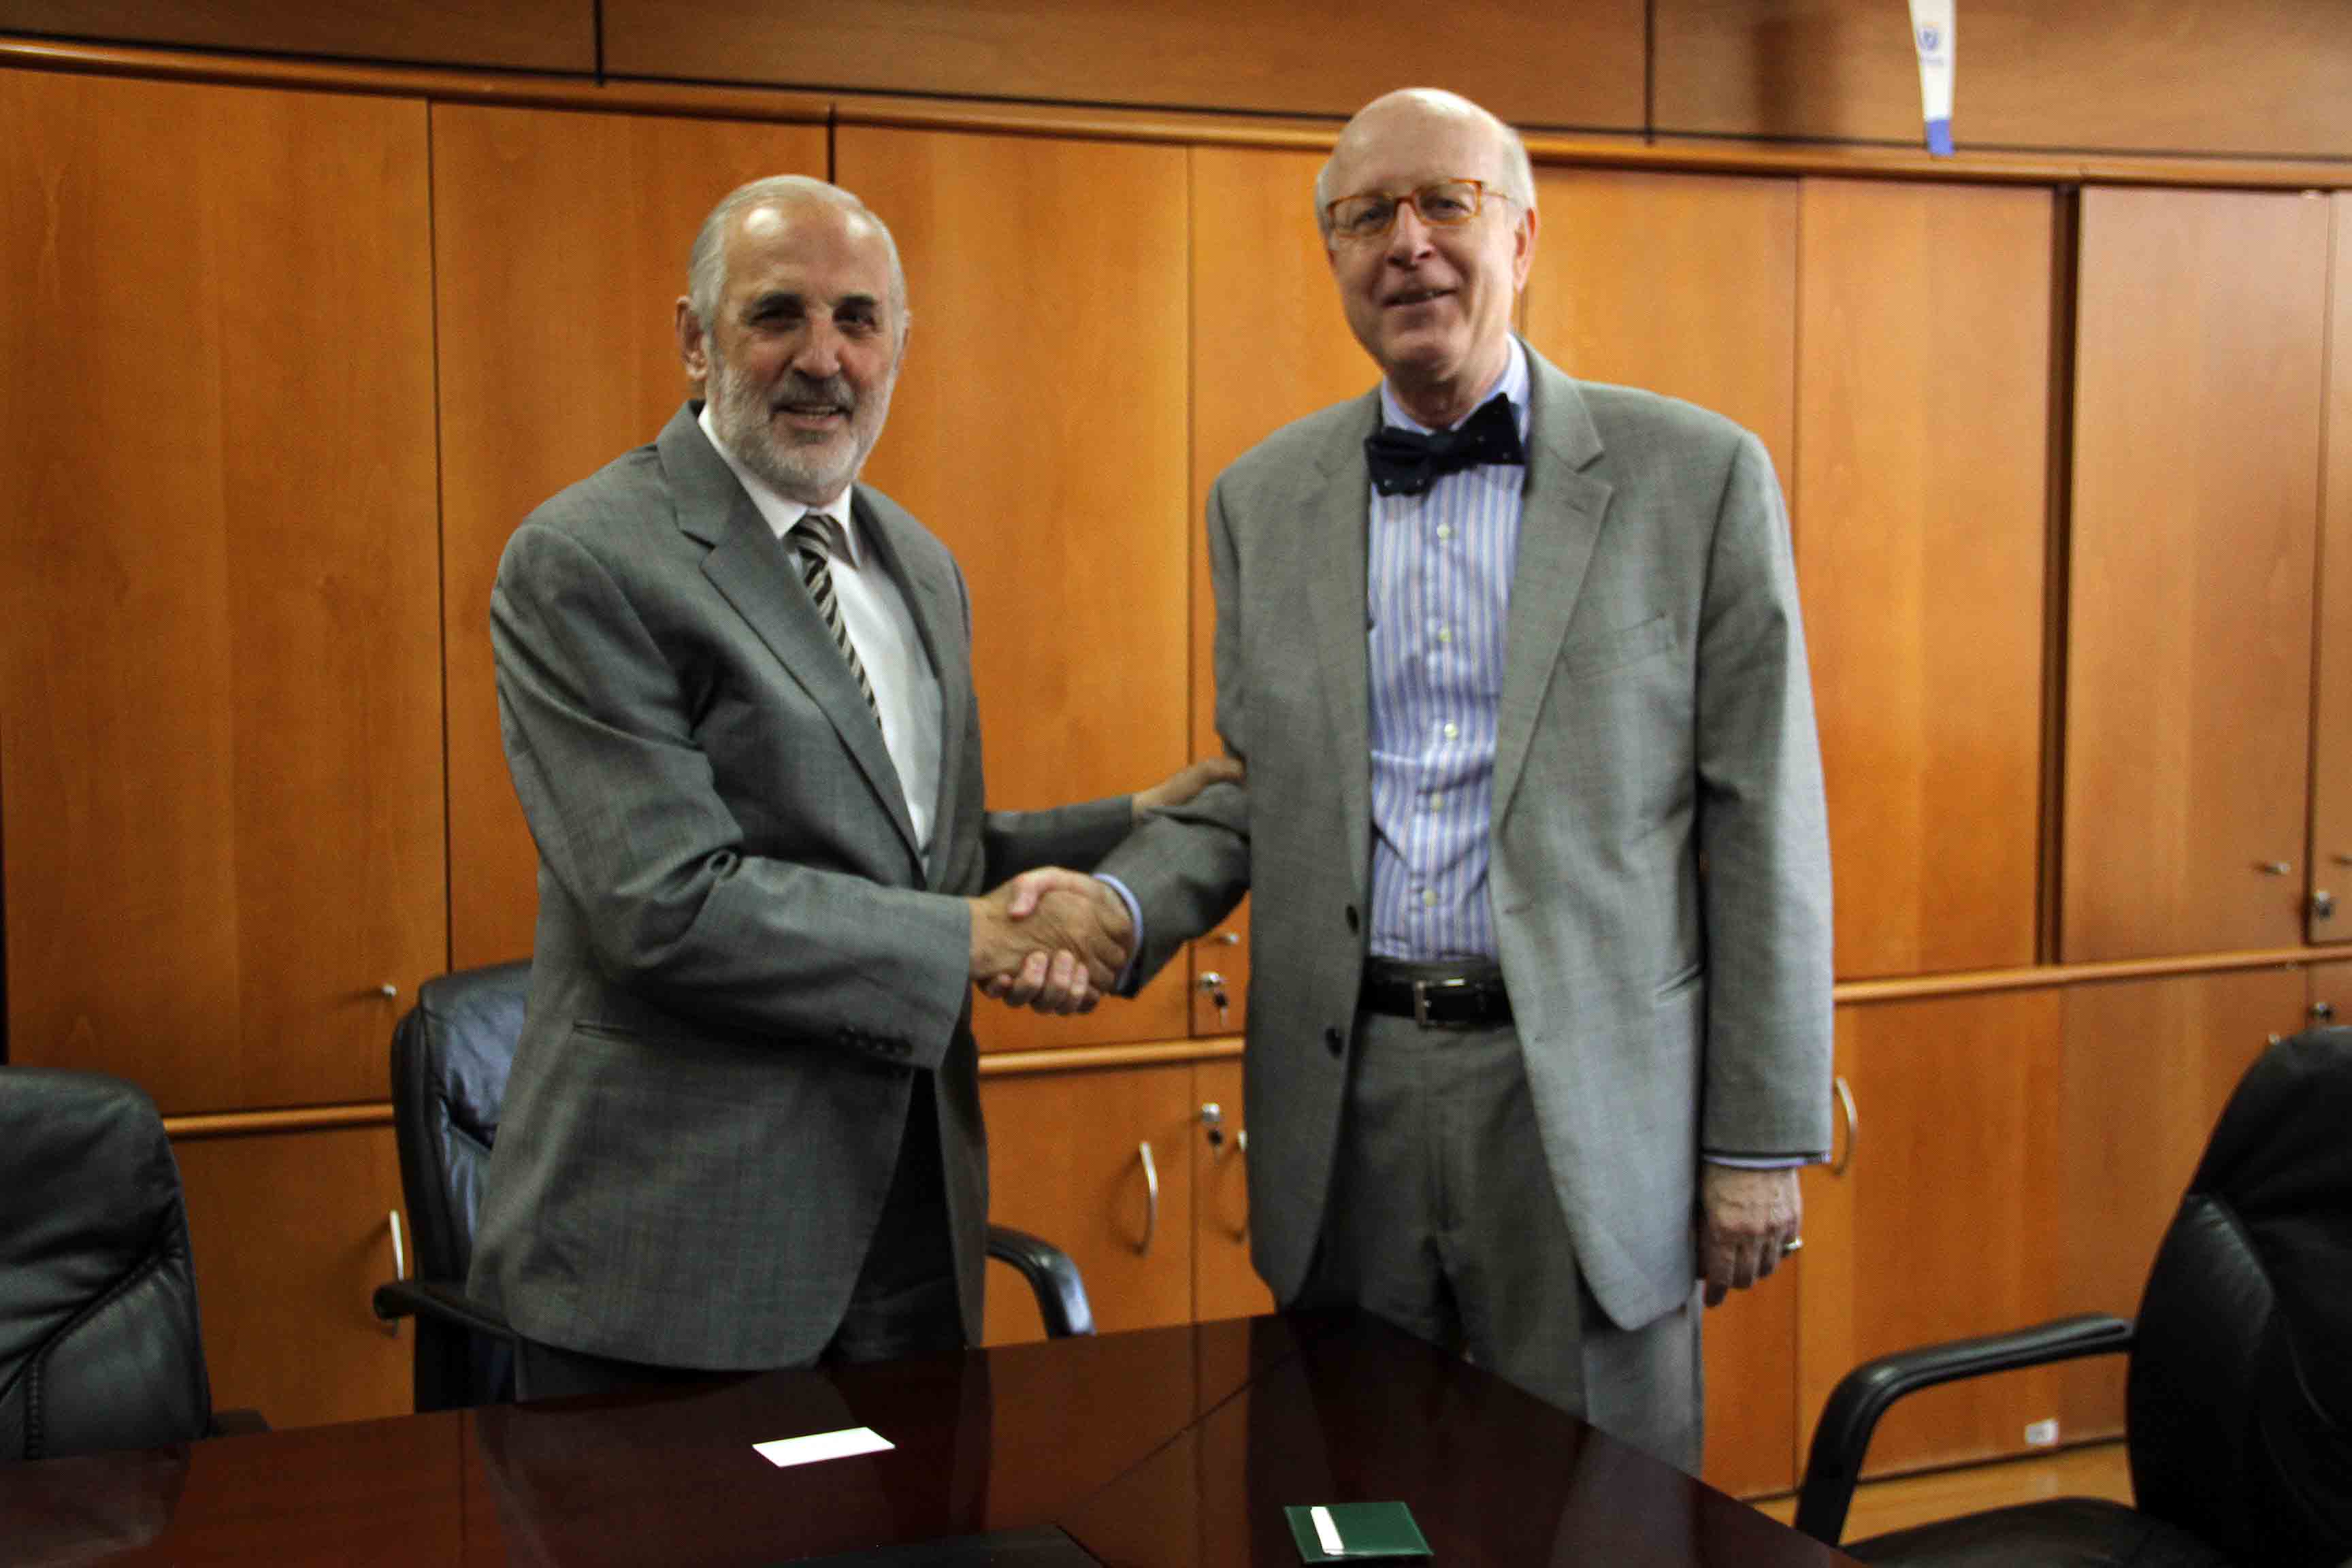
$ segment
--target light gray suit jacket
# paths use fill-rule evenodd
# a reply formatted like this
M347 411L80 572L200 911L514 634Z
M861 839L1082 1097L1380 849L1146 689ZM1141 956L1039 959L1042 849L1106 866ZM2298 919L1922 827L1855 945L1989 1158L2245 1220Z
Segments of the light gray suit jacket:
M540 910L528 1012L491 1163L470 1284L528 1336L608 1356L715 1369L805 1362L837 1328L890 1184L915 1074L933 1077L964 1321L978 1337L988 1187L970 1016L968 896L1037 864L1090 865L1130 827L1125 798L1033 814L985 814L968 596L948 550L888 498L860 486L854 505L875 557L901 588L939 681L943 724L936 826L923 857L878 728L793 563L697 424L689 403L657 437L535 510L508 543L491 601L491 627L505 750L540 855Z
M1491 907L1548 1161L1585 1278L1612 1321L1634 1327L1686 1300L1696 1275L1694 1224L1699 1152L1802 1155L1827 1148L1832 1029L1830 878L1822 781L1786 516L1767 454L1754 437L1710 412L1647 393L1572 381L1531 352L1531 426L1521 531L1508 613L1491 829ZM1145 924L1144 976L1253 891L1246 1090L1255 1261L1280 1299L1304 1285L1322 1219L1369 923L1370 839L1366 617L1368 475L1360 444L1381 419L1377 391L1280 429L1223 472L1206 519L1216 596L1217 724L1249 775L1149 825L1102 866L1137 893Z

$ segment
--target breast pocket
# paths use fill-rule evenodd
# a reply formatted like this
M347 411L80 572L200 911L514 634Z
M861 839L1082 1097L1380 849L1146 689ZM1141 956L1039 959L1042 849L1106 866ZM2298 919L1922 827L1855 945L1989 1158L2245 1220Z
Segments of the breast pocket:
M1677 642L1671 617L1661 614L1637 624L1610 629L1573 639L1562 647L1559 662L1560 673L1569 679L1587 679L1671 651Z

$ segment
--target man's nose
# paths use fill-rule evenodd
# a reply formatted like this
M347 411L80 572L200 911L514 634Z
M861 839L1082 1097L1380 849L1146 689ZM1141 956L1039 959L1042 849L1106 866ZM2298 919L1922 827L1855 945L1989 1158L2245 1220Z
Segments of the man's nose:
M814 378L828 378L839 373L840 354L844 341L843 335L829 320L819 319L811 322L802 335L792 359L793 367L803 374Z
M1391 260L1409 261L1425 253L1429 247L1429 229L1415 205L1409 201L1399 203L1389 237L1388 256Z

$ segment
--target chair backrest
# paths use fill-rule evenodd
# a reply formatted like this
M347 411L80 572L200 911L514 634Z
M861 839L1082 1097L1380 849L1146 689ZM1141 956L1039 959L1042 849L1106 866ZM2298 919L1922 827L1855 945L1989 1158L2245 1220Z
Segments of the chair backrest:
M524 1012L530 965L519 963L454 973L426 982L394 1031L392 1058L392 1092L394 1125L418 1278L462 1287L470 1264L484 1184ZM511 1397L511 1357L505 1344L417 1321L416 1396L420 1410L488 1402Z
M154 1106L135 1086L94 1073L0 1067L0 1461L184 1443L205 1435L211 1415L185 1212L177 1165Z
M2136 1495L2140 1508L2188 1528L2242 1560L2276 1565L2337 1564L2352 1553L2352 1029L2315 1030L2273 1046L2248 1072L2228 1103L2159 1251L2143 1298L2127 1385L2128 1444Z

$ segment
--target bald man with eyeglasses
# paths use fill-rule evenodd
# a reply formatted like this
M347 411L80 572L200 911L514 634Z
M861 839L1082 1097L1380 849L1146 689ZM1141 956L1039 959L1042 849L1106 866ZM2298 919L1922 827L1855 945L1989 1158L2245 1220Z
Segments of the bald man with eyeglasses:
M1821 772L1785 509L1758 439L1718 416L1659 395L1571 380L1511 332L1539 227L1525 146L1493 115L1454 94L1413 89L1378 99L1349 122L1318 183L1315 208L1347 321L1382 376L1374 391L1277 430L1219 478L1206 510L1216 601L1217 726L1248 775L1145 827L1099 868L1133 903L1140 980L1252 892L1252 973L1245 1071L1255 1263L1285 1305L1353 1303L1470 1356L1549 1401L1693 1472L1701 1458L1700 1309L1767 1276L1799 1242L1798 1168L1830 1144L1831 885Z

